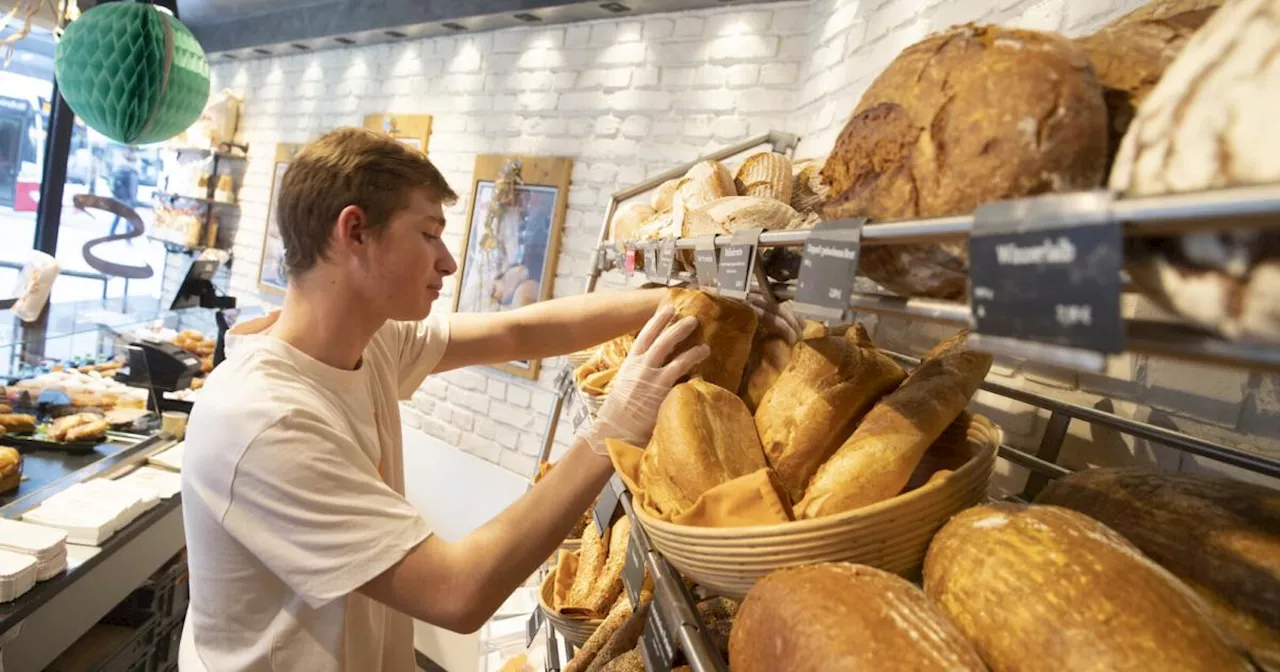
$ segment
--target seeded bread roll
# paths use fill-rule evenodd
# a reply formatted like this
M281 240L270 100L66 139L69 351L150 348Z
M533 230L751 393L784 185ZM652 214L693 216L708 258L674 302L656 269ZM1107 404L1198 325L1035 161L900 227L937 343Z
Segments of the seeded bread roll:
M829 192L824 218L835 219L863 216L877 222L967 214L986 202L1043 193L1095 188L1102 182L1107 159L1106 110L1096 77L1084 51L1071 41L1053 34L988 26L964 25L933 35L903 51L869 87L843 130L821 173ZM869 277L895 293L957 299L967 291L967 245L964 240L933 245L900 245L864 247L860 268Z

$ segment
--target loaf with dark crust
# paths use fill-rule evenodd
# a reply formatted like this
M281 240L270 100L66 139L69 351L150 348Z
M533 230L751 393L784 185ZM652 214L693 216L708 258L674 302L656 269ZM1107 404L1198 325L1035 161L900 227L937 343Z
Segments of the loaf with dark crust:
M730 666L733 672L825 672L830 670L963 671L977 672L987 670L975 649L918 588L900 577L875 568L845 563L830 563L784 569L773 572L754 585L739 608L730 637Z
M1083 50L1070 40L1050 33L965 24L932 36L904 50L870 86L844 128L821 173L829 192L824 218L866 217L877 222L972 213L982 203L1043 193L1095 188L1103 179L1107 153L1106 110L1097 78ZM878 246L863 248L860 268L867 276L898 294L956 298L966 293L967 244L960 241L936 245Z
M1053 506L993 504L968 509L956 515L939 531L929 546L924 567L924 591L974 644L993 672L1072 672L1078 670L1159 670L1163 672L1243 672L1254 669L1237 643L1211 618L1207 607L1196 594L1111 529L1081 513Z
M1192 31L1198 30L1223 4L1223 0L1152 0L1147 4L1124 15L1108 25L1116 26L1153 20L1170 22Z
M1089 516L1117 531L1152 559L1184 581L1204 599L1219 620L1249 649L1255 660L1269 670L1280 670L1280 492L1257 485L1184 473L1164 473L1141 469L1088 469L1054 481L1040 493L1035 502L1069 508Z

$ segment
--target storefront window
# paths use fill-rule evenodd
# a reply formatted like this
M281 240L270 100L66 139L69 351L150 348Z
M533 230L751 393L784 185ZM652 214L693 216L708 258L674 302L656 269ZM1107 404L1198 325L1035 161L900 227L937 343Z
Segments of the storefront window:
M73 130L58 238L57 259L65 272L54 287L53 298L59 302L87 300L109 297L160 295L166 262L166 248L150 236L154 228L156 195L164 163L163 151L159 145L134 147L115 142L87 127L77 118ZM104 275L90 265L85 256L85 246L92 241L129 232L130 226L127 221L101 209L77 209L76 195L95 195L113 199L134 209L143 221L147 234L126 240L101 242L92 246L93 256L110 263L139 268L150 267L152 274L149 278L128 280Z
M33 27L28 35L16 43L16 49L7 68L0 68L0 242L0 295L7 295L16 282L19 271L35 241L36 213L44 165L44 152L51 98L53 93L53 67L54 43L51 33ZM0 31L0 39L11 36L21 27L20 21Z

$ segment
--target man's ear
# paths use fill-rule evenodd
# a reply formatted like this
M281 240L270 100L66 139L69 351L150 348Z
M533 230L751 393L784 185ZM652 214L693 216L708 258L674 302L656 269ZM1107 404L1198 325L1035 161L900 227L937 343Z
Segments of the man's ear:
M334 229L335 243L345 248L366 244L369 239L368 216L359 206L350 205L343 208L339 214Z

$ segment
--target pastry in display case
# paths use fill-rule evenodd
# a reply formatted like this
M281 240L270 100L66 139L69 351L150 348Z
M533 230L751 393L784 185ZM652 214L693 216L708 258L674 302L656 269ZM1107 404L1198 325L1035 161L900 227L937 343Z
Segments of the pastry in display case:
M21 454L15 449L5 446L0 446L0 494L4 494L17 489L21 484L23 462ZM6 431L3 425L0 425L0 437L4 436Z

